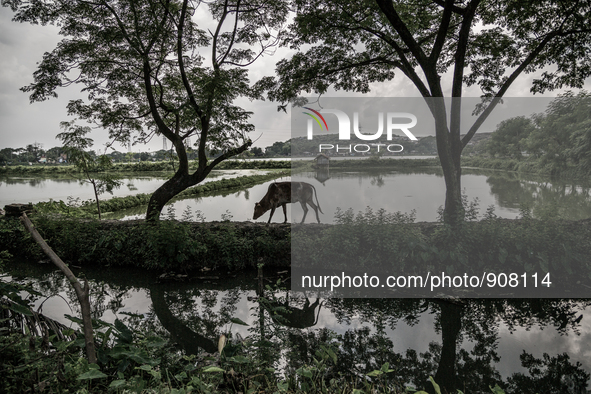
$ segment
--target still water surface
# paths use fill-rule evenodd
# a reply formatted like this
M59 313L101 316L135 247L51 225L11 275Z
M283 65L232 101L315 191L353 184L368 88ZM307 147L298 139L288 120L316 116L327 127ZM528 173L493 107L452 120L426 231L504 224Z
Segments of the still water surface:
M487 383L505 381L516 372L528 374L519 357L525 352L541 360L546 353L551 359L567 353L571 365L579 364L579 370L591 373L591 320L588 315L590 301L537 300L463 300L460 306L441 303L436 300L354 300L326 299L316 304L314 295L309 294L311 306L307 310L303 300L291 295L289 306L303 312L289 319L280 330L257 301L255 272L247 272L235 278L188 278L187 282L159 283L157 276L130 270L95 270L85 267L84 272L90 280L93 317L112 322L117 318L134 324L123 312L143 314L141 320L134 323L162 332L166 332L188 352L193 352L200 346L213 346L222 332L234 338L238 333L245 338L256 334L253 328L259 327L261 312L269 332L275 333L272 340L285 351L284 365L299 365L303 363L302 346L314 354L317 340L333 336L333 345L340 349L339 356L348 360L348 369L353 365L375 368L371 365L388 360L396 370L408 362L418 367L410 371L399 371L401 378L410 381L435 374L443 360L440 352L443 347L452 347L456 351L458 372L465 382L475 380L483 390ZM33 279L35 288L45 295L36 302L44 314L68 325L72 324L62 315L79 313L75 297L61 273L55 271L50 264L33 264L8 265L8 270L13 279L22 282ZM229 319L235 317L243 320L249 326L232 325ZM269 273L269 284L277 280L277 274ZM186 328L197 334L185 338ZM455 317L462 324L454 328ZM441 330L446 330L447 336L443 339Z
M328 172L310 172L298 174L294 179L310 183L315 187L320 206L323 212L320 216L322 223L333 223L337 209L345 210L351 208L355 212L364 211L368 206L375 210L382 208L389 212L415 213L416 221L434 221L438 219L438 209L443 205L445 198L445 186L442 171L438 168L423 168L417 169L395 170L384 169L334 170ZM520 209L529 208L536 217L555 215L568 219L582 219L591 217L591 183L579 180L557 179L509 172L473 169L463 169L462 186L468 202L477 202L479 215L483 216L487 208L493 206L495 215L505 218L517 218L520 214ZM243 221L252 220L254 206L266 193L270 181L242 190L224 191L205 196L172 201L164 211L178 219L189 218L193 220L224 220ZM91 186L72 179L62 178L36 178L0 177L0 206L15 202L37 202L51 199L67 201L68 197L84 200L93 198ZM160 174L144 174L124 178L122 187L114 191L114 195L121 196L152 192L167 180ZM226 170L214 171L207 181L266 172L254 170ZM145 215L146 207L142 206L105 215L114 219L128 219L141 218ZM288 206L288 220L299 222L304 213L298 204ZM273 222L283 222L283 214L279 208L273 218ZM315 220L312 210L306 221L311 223ZM268 221L268 213L261 217L258 221ZM283 178L276 181L285 181L291 178Z
M293 179L310 183L315 187L319 203L324 214L319 215L322 223L333 223L337 210L351 209L355 212L365 211L368 206L375 210L382 208L389 212L415 213L416 221L438 221L438 209L443 205L445 198L445 186L442 171L438 168L422 168L418 170L398 170L368 169L339 171L331 170L329 175L316 172L309 172L296 175ZM531 210L536 217L556 215L566 219L583 219L591 217L591 186L583 182L560 179L549 179L509 172L463 169L462 184L468 203L476 203L479 218L492 206L496 215L503 218L515 218L521 215L520 210L526 208ZM235 192L224 192L213 195L173 201L170 205L176 218L181 219L188 209L194 215L198 210L206 220L230 219L236 221L252 220L254 206L267 192L270 182ZM118 212L109 217L122 219L141 218L145 213L145 207ZM288 209L288 220L299 222L304 214L299 204L289 204ZM273 217L273 222L284 222L283 212L278 208ZM315 222L314 214L311 208L305 221ZM267 212L258 221L267 221L270 216ZM283 178L276 181L285 181L291 178Z
M52 200L67 202L68 198L79 198L83 201L94 198L92 185L87 182L80 181L69 176L56 177L34 176L11 176L1 175L0 180L0 206L15 203L35 203ZM152 193L170 177L161 173L122 174L119 179L122 183L122 187L114 189L112 195L107 193L101 195L100 199L107 199L112 196L123 197L143 193ZM247 175L266 173L265 171L243 170L214 170L203 183L226 178L232 178Z
M291 293L288 305L294 312L283 336L257 300L255 273L249 272L236 278L190 277L187 282L160 283L157 277L144 272L85 268L84 272L91 282L94 317L112 322L117 318L133 323L123 312L143 314L140 325L167 332L188 351L195 351L195 337L203 339L201 346L212 347L221 333L249 337L263 314L265 323L278 334L272 339L285 348L284 365L297 366L311 361L293 348L304 349L313 356L320 338L332 337L342 359L348 362L340 368L376 369L386 360L391 366L412 365L411 370L400 370L401 379L419 386L427 376L436 374L448 360L452 349L462 381L472 381L481 390L496 381L506 381L516 372L528 374L520 359L525 352L540 360L548 354L548 362L540 364L542 370L569 382L569 392L578 393L583 382L547 367L552 358L561 366L573 365L587 377L591 369L591 319L588 312L591 302L583 300L463 300L457 305L435 300L344 300L336 299L316 300L312 293L307 308L303 298ZM367 206L390 211L415 212L417 221L431 221L437 219L437 210L444 202L444 181L439 168L422 168L416 171L373 170L314 172L300 174L296 177L315 186L325 222L332 222L337 208L364 211ZM544 178L513 173L465 169L462 181L468 201L479 200L480 214L491 204L499 217L516 218L523 207L529 207L535 216L556 215L571 219L591 218L590 186L584 182ZM243 190L174 201L171 214L180 218L190 210L195 220L198 209L206 220L230 219L239 221L251 219L254 203L262 198L270 182ZM29 281L46 296L36 302L48 316L69 324L63 314L78 314L74 293L51 265L30 262L6 267L14 280ZM31 196L27 201L38 201L70 195L83 198L77 182L2 179L0 201L7 201L7 190L17 190L16 196ZM164 180L157 177L132 178L136 189L131 194L157 187ZM120 218L142 217L145 211L145 206L113 215ZM298 204L287 213L296 221L300 220L302 211ZM183 333L187 327L194 333L192 342L183 344ZM232 316L249 323L247 327L229 324ZM217 174L230 177L246 174L239 170ZM272 221L283 221L283 213L277 211ZM270 273L270 284L278 279ZM267 221L268 213L258 220Z
M415 213L416 221L434 221L438 219L438 210L445 202L445 185L441 169L424 167L419 169L393 170L386 169L332 170L328 172L310 172L299 174L293 178L314 185L323 213L319 219L324 223L333 223L337 209L345 210L351 208L355 212L364 211L368 206L375 210L382 208L389 212ZM471 169L463 169L462 186L468 202L476 202L481 217L488 207L494 207L495 215L505 218L517 218L520 214L520 209L529 208L536 217L555 215L567 219L583 219L591 217L591 183L580 180L556 179L511 172ZM251 220L255 202L259 201L267 191L270 182L242 190L224 191L205 196L172 201L164 211L177 218L244 221ZM78 198L85 200L93 198L92 187L87 183L82 183L70 178L12 177L0 177L0 207L15 202L34 202ZM123 187L114 190L114 196L125 196L140 193L151 193L167 180L162 174L135 174L122 179ZM219 179L264 173L256 170L223 170L212 172L205 182ZM106 215L113 219L130 219L141 218L145 215L146 207L142 206ZM299 222L303 214L301 207L297 204L288 206L288 220ZM273 218L273 222L283 222L283 214L279 208ZM311 222L315 221L312 210L306 221ZM267 212L258 221L266 221L269 217ZM110 195L104 193L101 197L107 199ZM282 178L275 181L285 181L291 178Z

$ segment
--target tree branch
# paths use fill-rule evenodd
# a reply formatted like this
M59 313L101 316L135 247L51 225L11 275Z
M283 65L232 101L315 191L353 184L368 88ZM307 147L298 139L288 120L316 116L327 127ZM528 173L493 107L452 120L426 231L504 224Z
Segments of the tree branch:
M43 239L25 213L23 211L20 220L43 251L51 260L64 274L74 289L81 307L81 313L82 317L86 351L89 363L93 364L97 363L96 351L95 349L91 315L91 311L89 297L89 286L86 278L84 281L84 288L80 283L76 277L68 267Z
M402 40L408 47L415 58L423 68L428 65L428 59L421 47L416 41L413 36L399 16L395 9L391 0L375 0L378 5L393 27L397 32Z
M226 58L230 52L232 48L234 42L237 29L237 27L239 19L239 14L240 0L238 0L236 6L236 16L231 39L227 49L225 53L218 63L219 65L223 64Z
M219 34L222 26L225 19L228 14L228 0L225 0L224 6L222 14L212 38L212 62L215 70L219 67L217 60L217 46Z
M491 102L471 127L466 135L462 139L462 149L465 147L479 128L499 102L507 90L514 81L541 52L551 39L559 35L557 31L555 34L550 34L546 36L521 64L518 68L513 71L513 72L501 87Z
M444 8L441 22L438 31L431 53L429 56L429 62L432 64L436 64L444 45L446 36L447 36L452 14L452 7L454 0L445 0L445 4Z
M219 156L212 162L207 166L203 175L205 177L216 165L230 157L237 155L245 151L252 145L252 141L249 139L246 143L241 146L237 148L233 148L228 150L223 154Z
M478 6L481 0L472 0L468 5L461 24L455 57L454 74L452 84L452 97L450 119L450 131L453 136L452 142L457 149L457 144L460 138L461 103L459 99L453 99L453 98L462 96L462 90L466 53L473 20ZM464 148L461 146L460 151Z
M177 57L182 80L184 87L187 92L189 97L189 101L200 119L204 116L200 107L196 101L193 91L186 74L183 57L182 44L184 25L186 19L186 15L188 0L184 0L181 13L178 30L177 43Z

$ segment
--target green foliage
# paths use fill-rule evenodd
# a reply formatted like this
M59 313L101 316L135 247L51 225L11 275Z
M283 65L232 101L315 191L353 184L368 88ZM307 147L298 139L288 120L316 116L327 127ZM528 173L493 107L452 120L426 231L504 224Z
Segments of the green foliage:
M215 167L218 169L289 169L292 165L292 161L278 160L241 160L243 161L235 160L227 160Z
M277 141L271 146L265 147L265 155L269 157L284 157L291 156L292 150L290 141L283 142ZM317 145L317 141L313 141L316 143Z
M533 123L531 119L522 116L513 118L500 122L487 144L486 149L493 157L497 155L503 157L518 158L522 158L522 151L526 150L525 141L528 137L534 128Z
M332 168L379 168L381 167L391 169L395 169L429 167L440 167L440 162L438 158L412 159L381 160L373 160L369 157L368 159L358 160L335 160L331 161L330 166Z
M24 227L17 218L13 218L2 216L0 218L0 244L3 255L3 259L8 259L8 254L11 256L27 255L34 259L40 260L44 254L35 246L35 243L30 234Z
M427 101L434 119L438 151L443 166L447 190L446 221L452 223L462 219L461 204L461 184L459 162L463 150L515 80L524 74L552 67L553 72L542 72L542 76L533 80L531 90L535 93L567 86L580 87L590 75L591 33L585 21L591 9L591 4L562 7L562 1L532 2L499 1L492 3L473 0L460 3L435 1L399 1L377 0L373 2L355 1L345 4L337 0L295 0L298 12L291 25L286 42L295 53L277 64L278 77L269 95L274 100L301 106L303 91L311 96L324 94L331 89L368 93L374 87L400 76L406 77ZM462 112L460 100L442 100L445 94L459 99L466 86L477 86L483 98L470 124L461 125Z
M590 114L591 108L591 94L585 91L581 91L576 95L572 92L565 93L553 100L544 114L535 115L536 129L530 135L526 141L529 152L538 159L540 167L549 167L551 173L563 172L571 164L582 169L584 174L591 174L591 160L588 154L590 132L591 118Z
M552 277L562 283L569 283L577 278L591 279L591 271L586 263L591 252L591 229L585 221L573 222L560 220L548 215L540 220L527 218L509 221L498 218L490 207L482 219L479 215L477 201L466 205L466 216L469 220L453 226L444 224L423 226L412 223L412 218L401 214L374 213L370 209L356 215L351 211L337 213L337 224L323 229L292 228L292 258L297 262L305 261L306 267L328 269L352 267L362 270L371 268L372 272L388 272L389 266L407 274L424 274L426 270L433 272L444 271L448 274L463 272L474 275L489 272L552 273Z
M545 353L541 359L538 359L524 351L520 356L521 364L528 370L529 376L522 373L516 373L509 377L507 392L512 393L534 394L545 392L551 387L553 392L560 393L570 393L585 392L590 374L583 369L581 363L571 364L569 356L565 353L552 357ZM499 391L492 390L495 394Z
M100 354L98 364L89 364L81 354L81 341L59 341L54 336L47 338L28 337L18 332L0 336L0 346L3 350L3 357L0 363L0 370L3 376L0 386L2 392L22 392L31 387L39 391L49 388L59 393L76 392L106 393L111 392L171 393L198 393L203 394L253 392L270 394L279 392L297 394L316 392L332 393L349 392L374 394L381 393L402 393L395 386L381 381L372 374L367 375L370 380L357 383L351 376L331 376L330 372L337 360L336 350L327 345L321 345L312 364L304 366L280 379L275 369L267 366L256 357L258 347L262 345L257 341L242 341L235 345L233 356L215 355L184 356L177 353L169 342L142 331L133 331L133 339L127 343L117 339L117 326L128 328L117 319L115 324L96 321L105 331L98 333L97 341ZM391 371L386 362L379 371L380 375ZM49 349L46 340L52 344ZM206 365L200 368L194 364Z
M210 268L241 269L247 267L254 267L259 258L271 261L278 265L287 266L289 262L290 239L288 235L289 227L243 226L231 223L190 223L165 220L156 225L126 222L102 223L95 220L59 219L44 217L33 218L38 230L54 250L64 261L74 262L78 265L129 266L145 269L180 271L196 271L205 267ZM16 240L6 244L10 252L21 258L34 258L40 252L21 230L12 226L14 221L0 220L0 242L7 240Z
M287 226L246 226L239 223L187 223L168 220L153 226L137 223L124 222L103 224L95 221L41 217L34 218L37 228L62 259L81 265L132 266L148 269L183 271L199 270L204 267L237 269L256 266L260 258L277 265L289 265L291 256L296 259L301 254L312 265L325 265L330 261L348 262L360 267L377 265L381 257L385 266L395 265L405 270L422 270L427 263L429 267L445 269L453 266L469 271L486 268L487 272L515 270L519 272L548 272L549 266L557 280L577 276L588 278L591 273L586 271L586 260L591 251L591 230L584 221L573 222L557 219L550 208L545 214L537 213L541 219L531 219L530 211L524 208L523 219L510 221L498 219L490 207L482 217L478 212L477 201L466 205L469 221L458 226L413 224L413 215L367 210L356 215L351 211L337 211L337 224L332 226L306 227L306 232L294 227L291 236ZM0 220L0 242L8 246L7 250L15 256L33 258L41 253L18 225L17 220ZM291 247L292 245L306 245L306 248Z
M0 167L0 174L16 174L20 175L25 174L44 174L48 175L69 174L79 172L78 167L71 165L43 165L21 166L12 166ZM173 171L178 167L178 163L174 164L169 161L158 161L154 162L144 161L136 163L123 163L113 164L110 172L119 174L123 173L144 172L155 172L162 171L168 172ZM289 169L292 165L291 161L279 160L226 160L216 166L216 169ZM198 163L192 160L189 164L189 169L197 169Z
M32 8L22 2L9 0L1 4L13 8L15 21L44 25L50 23L61 26L59 33L64 38L41 61L34 75L34 82L21 90L30 93L30 101L41 101L57 96L56 89L76 83L87 93L87 100L71 100L68 105L68 113L92 124L96 124L109 133L109 138L126 144L135 141L145 142L153 137L154 133L171 141L178 160L176 189L163 186L154 197L147 214L148 220L157 220L165 203L186 187L199 183L220 162L245 151L253 144L247 134L255 129L249 122L251 113L235 104L240 98L261 99L264 82L259 86L250 83L247 67L279 42L278 37L290 8L286 2L262 2L257 0L197 2L163 2L151 0L138 7L126 0L92 5L80 1L54 0ZM189 174L190 137L199 142L195 144L199 161L199 170ZM196 12L205 16L205 21L191 18ZM217 157L208 165L207 153ZM72 73L80 74L75 79L71 78ZM206 33L210 26L215 33Z
M6 276L2 272L0 263L0 309L7 309L20 314L28 316L32 316L31 308L31 304L34 299L41 294L33 289L29 286L23 285L6 280ZM3 259L13 257L6 251L2 251L0 254ZM2 323L1 318L0 323Z
M588 176L591 172L591 158L589 154L591 147L591 94L585 91L581 91L575 95L572 91L562 94L552 101L544 113L536 114L530 118L518 117L509 119L500 123L487 145L487 152L493 156L510 158L515 160L489 160L477 158L466 158L462 160L464 165L556 175ZM522 157L523 150L527 152L529 157Z
M99 196L105 192L112 194L113 189L121 186L121 182L106 171L112 167L112 162L106 155L96 156L87 150L93 145L93 140L84 136L92 130L88 127L83 127L75 125L73 120L72 122L62 122L61 126L68 131L56 135L64 144L63 150L68 156L69 161L72 163L82 172L83 176L79 181L89 183L93 186L98 215L100 220L101 214Z

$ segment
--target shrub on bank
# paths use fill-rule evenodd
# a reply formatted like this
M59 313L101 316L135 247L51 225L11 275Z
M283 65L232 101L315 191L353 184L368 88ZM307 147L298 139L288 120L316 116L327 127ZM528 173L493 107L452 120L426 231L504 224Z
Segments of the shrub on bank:
M336 256L341 264L360 255L366 260L348 262L358 268L371 266L395 267L406 272L421 272L425 269L449 271L450 266L465 271L509 272L509 268L522 272L551 272L557 277L590 279L591 269L587 263L591 250L591 221L537 220L530 219L510 220L489 218L476 222L467 222L456 228L441 224L411 223L412 218L402 215L382 223L372 224L365 215L345 216L350 222L337 225L309 225L297 226L234 222L200 223L163 220L158 223L58 219L41 216L34 218L36 226L52 248L65 260L77 265L126 266L159 270L192 271L204 268L237 270L247 267L254 267L261 261L273 266L290 266L293 253L304 253L306 265L329 269ZM17 220L4 218L0 222L0 243L12 254L25 258L43 258ZM386 259L383 263L377 262L378 257ZM372 215L373 219L380 216L379 212ZM292 248L292 237L296 247Z
M551 175L575 178L585 177L589 177L589 172L585 169L581 167L570 165L565 168L559 168L551 163L545 163L538 159L530 158L523 159L495 158L477 156L475 157L462 157L462 167L469 167L509 171L513 171L537 174L546 176Z
M288 225L269 226L250 223L221 222L217 223L195 223L164 220L157 223L148 223L141 221L106 221L71 219L58 219L39 216L33 219L38 230L53 249L64 261L77 265L126 266L156 270L189 272L205 268L237 270L253 266L262 261L275 266L289 266L290 242ZM40 259L44 258L39 250L35 247L17 219L3 218L0 222L0 243L15 256L30 259Z
M292 266L311 272L318 277L323 271L344 272L353 270L391 275L393 268L397 274L412 275L424 275L428 272L435 273L445 272L449 275L475 275L479 277L484 273L504 273L507 278L511 275L513 285L521 275L539 274L538 284L551 272L550 282L565 285L577 283L591 284L591 267L588 263L591 252L591 220L572 221L551 219L533 220L526 212L524 218L512 220L496 218L491 211L483 220L463 222L455 226L446 225L442 223L412 223L407 215L368 211L355 215L348 211L338 217L338 224L325 229L301 226L294 227L292 233ZM494 279L491 275L485 278L487 282ZM495 292L500 286L492 286Z
M330 160L330 168L377 168L381 167L392 168L415 168L440 166L440 162L439 158L410 159L400 158L396 159L392 158L380 158L376 156L366 158L357 160L340 160L337 158Z

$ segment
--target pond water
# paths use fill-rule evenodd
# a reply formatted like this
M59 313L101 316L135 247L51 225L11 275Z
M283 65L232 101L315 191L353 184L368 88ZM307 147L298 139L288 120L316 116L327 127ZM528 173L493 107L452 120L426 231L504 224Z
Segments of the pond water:
M66 202L70 198L79 198L83 201L94 198L92 185L87 182L82 182L70 176L51 177L43 176L22 176L0 175L0 207L13 203L36 203L52 199L57 201L61 200ZM171 174L142 172L143 173L118 174L122 183L121 187L113 190L112 196L122 197L142 193L152 193L169 178ZM243 170L213 170L203 183L225 178L232 178L245 175L265 173L265 171ZM111 194L105 193L99 197L104 200L110 198Z
M355 212L364 211L368 206L375 210L382 208L389 212L415 213L416 221L437 221L438 209L443 205L445 198L445 185L441 169L423 167L416 169L350 169L300 173L295 179L311 183L315 187L322 212L320 218L323 223L333 223L337 209L345 210L351 208ZM462 177L462 186L468 202L477 202L479 215L483 216L487 208L492 206L496 215L503 218L517 218L522 208L529 208L536 217L554 215L567 219L583 219L591 217L591 184L580 180L556 179L512 172L486 170L465 168ZM223 191L203 196L172 201L163 212L178 219L252 221L254 204L264 196L270 183L275 181L270 181L241 190ZM51 199L67 201L68 197L83 200L93 198L90 184L82 184L70 178L35 178L0 177L0 206L15 202L37 202ZM124 185L114 191L114 195L121 196L152 192L167 179L161 174L143 174L122 178ZM112 219L133 219L145 217L146 206L141 206L104 215ZM206 182L218 179L264 173L256 170L224 170L213 172ZM302 219L303 212L299 203L288 207L288 220L298 222ZM279 209L273 216L273 222L283 222L283 213ZM312 211L305 221L314 222L314 216ZM267 221L269 216L267 212L258 221ZM288 177L275 180L283 181L292 179Z
M220 334L247 337L267 332L282 351L280 367L295 368L311 361L320 342L329 341L338 350L339 362L334 368L338 372L358 374L380 368L387 360L400 380L421 388L430 374L442 382L457 379L472 389L463 392L475 392L501 381L516 392L546 392L584 393L591 370L591 323L588 312L591 301L550 299L534 300L463 300L454 302L432 299L329 299L319 300L311 293L307 302L302 295L278 291L276 296L290 301L278 303L268 291L265 296L269 301L261 303L258 298L255 272L240 273L236 278L194 275L181 282L162 283L155 275L135 270L85 268L84 273L91 280L93 316L111 322L118 318L130 324L167 333L189 353L215 348ZM415 212L417 222L437 220L437 210L444 202L444 181L439 167L401 170L350 169L300 173L296 178L314 185L323 211L322 222L332 222L337 209L365 210L367 206L388 211ZM529 207L535 216L557 215L569 219L591 218L590 186L583 182L546 178L507 172L464 169L462 182L468 202L477 198L481 214L492 205L497 216L515 218L523 207ZM245 189L174 201L169 214L178 218L251 221L254 203L262 199L271 181ZM60 273L50 265L29 262L6 266L9 279L31 283L45 295L35 302L45 315L67 324L64 314L78 315L75 296ZM34 180L1 179L0 202L28 195L27 201L59 199L69 196L84 198L77 181L56 179ZM162 184L163 178L143 175L129 178L138 190L126 190L127 195L148 190ZM145 206L111 215L116 218L143 217ZM530 377L530 371L521 364L525 360L538 370L530 381L511 376L518 372ZM270 306L291 310L282 320L271 319ZM278 278L289 284L288 274L266 273L268 284L277 283ZM299 205L289 206L288 217L299 222L303 211ZM215 173L219 177L230 177L257 173L253 171L225 171ZM243 326L229 323L231 318L239 318L249 325ZM276 211L273 222L283 222L283 213ZM140 313L142 318L133 318L124 313ZM449 365L455 365L454 374L449 373ZM268 220L267 212L259 221Z
M351 208L354 212L365 211L368 206L375 210L382 208L389 212L415 213L416 221L438 221L438 209L443 205L445 198L445 186L442 171L438 168L422 168L415 170L386 170L382 169L332 170L327 174L316 172L299 173L294 179L312 184L315 188L320 206L324 214L319 215L322 223L333 223L338 209L345 210ZM463 169L462 186L468 202L477 202L479 217L483 216L487 208L492 206L496 215L503 218L517 218L522 208L529 208L536 217L555 215L567 219L577 220L591 217L591 187L579 181L572 182L564 179L546 179L535 176L507 172L473 169ZM251 221L255 203L262 199L272 181L243 190L222 192L206 196L177 200L169 204L171 214L178 219L183 219L183 213L190 212L194 220L198 210L206 220L229 219L235 221ZM145 214L145 206L110 214L109 218L126 219L142 218ZM299 204L289 204L288 209L288 220L299 222L304 214ZM283 214L280 208L273 216L273 222L283 222ZM315 222L314 213L311 209L306 222ZM258 221L267 221L270 213L265 213ZM275 181L284 181L292 178L282 178Z
M280 322L270 319L269 305L284 305L273 301L267 302L267 309L261 307L256 292L256 272L247 272L235 277L190 277L184 282L160 283L155 275L119 269L106 270L86 268L84 272L90 281L93 317L113 322L117 317L131 326L135 325L166 333L189 353L217 347L217 338L223 333L236 339L239 334L244 338L260 335L261 329L282 351L283 357L280 363L283 367L296 367L310 361L321 341L329 341L336 350L340 361L334 368L345 373L367 373L387 361L400 379L418 387L431 375L443 379L446 363L455 363L459 380L473 392L501 381L510 385L510 378L514 373L530 374L519 359L526 353L541 360L538 386L550 392L581 393L591 371L591 320L588 316L590 301L544 300L465 300L455 303L438 300L424 300L376 299L372 300L332 299L318 300L310 293L307 305L301 296L290 294L287 306L293 313ZM77 316L79 312L75 296L62 274L48 264L21 264L7 266L12 279L22 283L33 280L33 286L45 295L34 303L46 315L68 325L73 324L63 317L65 313ZM525 387L514 386L513 392L528 392L535 387L535 378ZM279 273L267 273L267 283L272 284L283 275ZM230 318L239 318L249 325L245 326L230 323ZM135 320L123 313L136 313L144 315ZM570 388L566 392L558 389L566 380ZM287 295L284 290L275 294L280 297ZM269 301L272 295L267 290L265 296Z
M321 209L320 220L324 223L333 223L337 209L359 212L369 207L375 210L382 208L389 212L415 213L416 221L438 221L438 210L445 202L445 185L441 169L437 167L422 167L415 169L348 169L300 173L293 179L310 183L315 187ZM575 220L591 217L591 183L580 180L575 181L509 172L464 168L462 178L462 186L468 202L477 202L479 216L483 216L487 208L492 206L496 215L503 218L517 218L522 208L529 208L536 217L552 215ZM252 220L254 204L264 196L270 183L276 181L271 181L241 190L227 190L203 196L172 201L163 212L178 219L201 220L224 220L243 221ZM74 199L87 200L93 198L92 185L68 177L58 178L1 176L0 181L0 207L15 202L33 202ZM122 176L123 186L113 192L113 196L126 196L141 193L151 193L166 181L167 177L161 173L142 173ZM203 183L219 179L266 173L259 170L219 170L212 173ZM146 210L145 205L104 215L111 219L135 219L144 217ZM303 212L298 203L288 206L288 220L298 222L302 219ZM273 222L283 222L283 213L278 209L273 218ZM312 211L305 221L314 222ZM257 220L266 221L269 217L267 213ZM101 198L108 199L110 195L104 193ZM292 179L288 177L275 180L283 181Z

